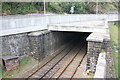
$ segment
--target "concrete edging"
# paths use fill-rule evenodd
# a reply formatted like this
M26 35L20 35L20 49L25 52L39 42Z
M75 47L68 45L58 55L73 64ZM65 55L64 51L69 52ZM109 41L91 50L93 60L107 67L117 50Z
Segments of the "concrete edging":
M95 78L105 78L106 74L106 56L105 58L106 54L104 51L104 53L100 53L98 59L98 61L96 67L96 71L94 77Z

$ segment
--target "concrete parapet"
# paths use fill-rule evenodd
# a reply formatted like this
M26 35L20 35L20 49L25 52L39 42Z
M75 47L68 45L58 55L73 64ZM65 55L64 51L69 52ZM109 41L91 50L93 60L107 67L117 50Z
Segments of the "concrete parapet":
M98 33L94 32L92 33L88 36L86 40L89 41L99 42L103 42L103 33Z
M50 24L65 23L80 22L85 22L85 26L86 24L86 22L91 21L102 20L104 19L111 20L115 21L118 20L118 15L116 14L111 14L113 15L109 14L110 15L106 14L85 14L75 15L77 14L70 15L72 14L68 15L69 14L65 15L58 15L54 14L50 15L32 14L28 14L30 15L22 15L6 16L1 16L0 19L0 28L2 31L1 33L0 31L0 36L14 34L22 33L27 32L40 30L47 29L47 25ZM94 23L97 24L98 24L98 22ZM93 29L95 28L91 29L91 32ZM117 20L112 20L115 19ZM84 32L86 29L85 27L85 29ZM102 29L98 30L99 31ZM101 23L99 24L101 25ZM101 26L99 27L101 28ZM95 31L97 31L96 29Z
M106 76L106 53L100 53L98 59L96 67L96 71L94 77L95 78L105 78Z

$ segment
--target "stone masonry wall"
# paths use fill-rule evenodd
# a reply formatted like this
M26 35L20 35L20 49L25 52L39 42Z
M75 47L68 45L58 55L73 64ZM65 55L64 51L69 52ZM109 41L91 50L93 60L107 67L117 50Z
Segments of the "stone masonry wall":
M28 33L25 33L21 34L17 34L13 35L5 36L0 37L0 39L2 39L0 46L1 48L2 49L0 54L7 54L18 55L22 55L30 53L30 47L29 49L30 44L29 46L29 40L27 34Z
M105 49L106 55L106 78L116 78L115 74L114 63L114 62L112 54L112 49L110 40L106 39L104 39L103 46L104 51Z
M69 41L71 41L69 39L69 35L65 34L67 33L61 32L52 32L46 31L43 31L39 32L33 32L29 34L30 43L31 47L30 46L31 51L30 51L33 57L38 60L40 61L47 56L50 55L58 49L63 45Z
M96 69L96 66L99 54L101 51L101 47L102 43L100 42L96 42L90 41L88 42L87 53L87 68L85 69L90 70L90 72L94 73Z
M103 41L103 42L88 41L87 54L88 58L87 56L87 64L86 68L87 66L86 70L90 70L93 74L96 70L96 67L98 59L99 53L103 50L106 52L105 57L106 55L105 61L106 59L106 65L105 78L115 78L115 74L114 63L112 55L112 51L110 39L105 38Z
M63 45L69 42L70 40L71 33L59 32L50 32L46 30L42 31L40 31L28 33L17 34L5 36L1 36L0 39L2 40L0 44L0 46L2 49L0 53L0 54L4 55L8 54L6 55L13 55L24 56L26 55L33 56L33 58L39 61L40 61L47 56L50 55L58 49Z

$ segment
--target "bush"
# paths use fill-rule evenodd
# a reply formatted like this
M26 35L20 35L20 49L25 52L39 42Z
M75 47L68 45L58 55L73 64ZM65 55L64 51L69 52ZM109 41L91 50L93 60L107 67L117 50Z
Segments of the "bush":
M65 13L70 14L70 10L72 6L75 6L74 11L73 15L74 14L90 13L95 13L96 7L96 3L94 2L86 3L88 2L46 2L46 11L55 13L60 14ZM43 12L44 8L43 4L44 6L44 3L42 2L3 2L2 5L2 11L3 15L18 14L25 14L30 13ZM117 5L118 7L117 3L99 3L99 12L104 13L114 9L117 9Z

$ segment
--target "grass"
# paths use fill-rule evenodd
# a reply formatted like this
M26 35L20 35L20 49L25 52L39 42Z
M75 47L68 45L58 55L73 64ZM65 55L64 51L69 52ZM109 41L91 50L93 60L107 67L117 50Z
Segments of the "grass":
M110 26L110 30L111 40L115 42L114 43L118 44L118 25L112 25L114 26Z
M102 49L101 52L104 53L105 51L106 50Z
M119 63L118 62L120 58L118 55L118 27L120 26L116 25L112 25L114 26L110 26L109 29L110 29L110 33L112 45L113 56L115 64L115 70L117 79L119 76L120 78L120 75L117 74L120 72L120 70L118 66Z
M12 77L12 76L17 74L23 71L29 66L31 65L29 64L33 64L32 58L30 57L24 57L26 58L22 58L19 62L20 64L17 69L11 71L7 71L3 69L4 70L0 69L0 72L2 72L2 74L0 74L2 77L3 78L8 78Z
M3 53L4 54L0 54L1 58L3 56L13 56L11 55L15 56L13 54Z
M2 68L0 67L0 80L2 79ZM1 65L0 65L1 66Z

